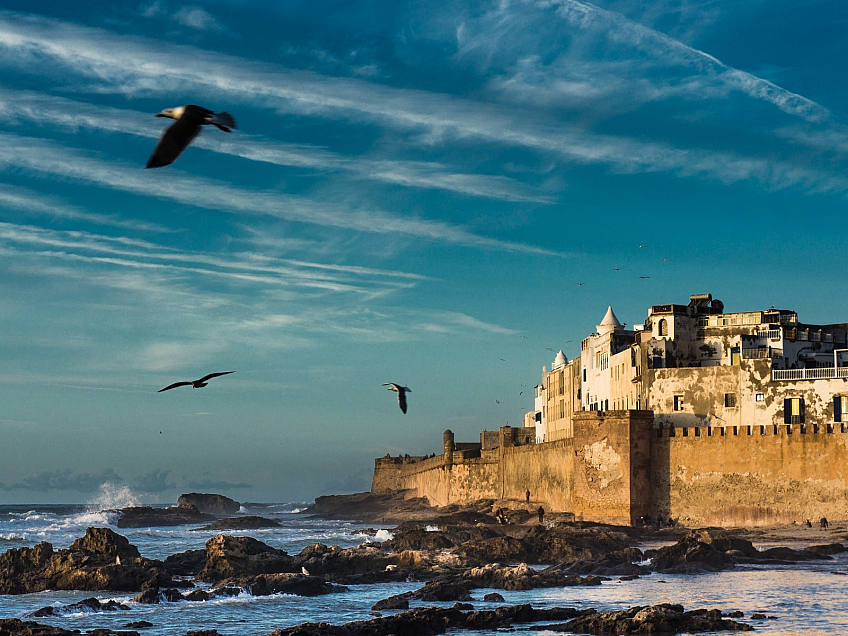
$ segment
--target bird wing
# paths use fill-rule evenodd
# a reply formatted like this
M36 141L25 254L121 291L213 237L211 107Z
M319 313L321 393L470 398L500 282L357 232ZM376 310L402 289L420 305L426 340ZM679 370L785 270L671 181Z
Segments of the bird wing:
M407 403L405 391L400 390L402 391L398 391L398 402L401 410L405 415L407 412Z
M165 166L174 162L201 130L200 120L196 117L184 115L168 127L162 135L147 163L146 168L153 168Z
M158 392L161 392L166 391L173 388L181 386L191 386L193 382L187 381L183 381L181 382L177 382L170 385L164 388L159 390Z
M228 371L230 372L221 372L211 373L203 377L198 381L200 382L205 382L214 377L216 377L228 374L235 373L232 371Z
M393 383L384 383L381 385L391 387L387 390L397 391L396 392L400 393L401 389L400 385Z
M226 110L219 113L213 113L208 117L208 121L224 132L229 132L237 127L234 119Z

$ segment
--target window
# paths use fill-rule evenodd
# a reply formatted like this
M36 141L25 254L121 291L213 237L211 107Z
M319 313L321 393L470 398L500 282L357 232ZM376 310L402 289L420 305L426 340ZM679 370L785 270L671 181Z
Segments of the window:
M659 323L659 335L662 336L668 336L668 323L666 319L661 319Z
M684 397L681 395L674 395L674 411L682 411L684 406Z
M784 400L784 424L801 424L805 422L805 406L803 398L788 398Z
M736 397L736 393L724 393L724 406L728 408L737 407Z
M834 396L834 422L844 422L848 421L848 396Z
M758 402L764 402L764 394L762 393L757 393L755 397L755 401Z
M559 417L560 419L564 418L565 414L564 409L564 402L562 399L559 403Z

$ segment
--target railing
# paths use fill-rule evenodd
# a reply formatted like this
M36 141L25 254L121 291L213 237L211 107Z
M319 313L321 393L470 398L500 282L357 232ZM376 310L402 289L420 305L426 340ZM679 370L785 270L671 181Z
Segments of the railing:
M781 330L762 330L757 332L758 339L764 339L779 340L781 337Z
M772 370L772 381L799 380L812 380L825 379L848 378L848 367L825 367L823 368L810 368L779 370Z
M765 359L770 357L768 349L764 348L742 348L742 359Z
M809 340L812 341L821 341L821 334L818 332L813 332L809 334Z

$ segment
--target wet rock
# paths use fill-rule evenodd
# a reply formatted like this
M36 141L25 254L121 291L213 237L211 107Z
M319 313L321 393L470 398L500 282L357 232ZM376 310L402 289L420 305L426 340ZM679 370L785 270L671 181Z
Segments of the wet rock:
M735 562L742 557L758 558L759 553L749 541L735 537L724 531L714 529L692 530L675 544L655 551L648 551L644 556L652 558L653 568L660 572L669 573L697 573L707 571L717 571L735 568Z
M757 556L753 558L753 561L792 562L815 560L830 560L831 558L827 553L807 550L797 550L786 547L775 547L760 552ZM743 559L739 562L746 562Z
M686 612L681 605L661 604L654 606L638 606L623 611L598 613L593 610L589 614L573 619L562 625L547 626L554 631L563 630L581 633L604 635L611 634L671 634L718 631L750 631L754 629L749 625L724 618L719 610L706 610L702 609Z
M12 618L0 619L0 636L81 636L81 634L85 636L139 636L138 632L130 631L116 632L112 630L102 628L92 630L88 632L81 632L77 630L72 631L58 627L43 625L36 622L28 621Z
M102 602L97 599L92 597L75 603L62 606L47 606L33 612L29 616L36 618L51 616L58 616L66 614L82 612L99 612L125 610L129 610L131 607L113 600Z
M127 623L122 626L122 629L143 629L155 626L154 624L147 621L142 620L140 621L135 621Z
M206 562L197 575L198 580L215 583L235 577L263 574L290 572L294 570L293 560L285 551L277 549L250 537L234 537L230 535L220 534L206 542Z
M371 610L376 611L380 611L394 609L409 609L409 601L410 593L405 593L386 598L379 601L372 606Z
M183 599L187 601L206 601L210 599L211 595L203 590L197 589L183 595Z
M643 561L643 554L638 548L627 548L609 553L594 559L582 559L567 565L564 570L572 574L593 574L607 576L623 576L636 578L640 575L650 574L651 568L637 565L634 561Z
M164 561L164 565L167 571L173 575L178 576L195 576L202 570L206 563L206 549L198 549L196 550L190 550L180 553L168 556Z
M524 590L549 587L559 587L585 585L600 585L604 578L596 576L581 577L576 575L565 575L560 568L553 567L542 570L536 570L525 564L520 564L516 566L506 566L498 564L490 564L481 567L471 568L453 577L453 581L469 589L480 588L490 588L510 590Z
M455 607L446 609L434 607L416 609L389 616L384 616L365 621L357 621L340 625L333 625L325 623L307 623L275 631L267 636L387 636L391 634L410 636L433 636L444 633L449 630L460 630L491 631L508 628L514 623L528 623L544 621L567 620L584 614L588 611L567 608L533 609L528 605L501 607L496 610L463 611Z
M238 588L246 590L256 596L262 596L280 593L302 596L315 596L347 591L346 587L326 582L321 577L290 573L281 573L279 574L262 574L244 577L238 577L227 580L225 584L225 588Z
M484 596L483 600L487 602L497 602L501 603L505 601L504 597L500 594L496 592L492 592L494 593L489 593Z
M229 515L235 514L240 510L240 506L239 502L219 494L188 493L180 495L178 499L178 505L186 504L196 507L200 512L221 517Z
M218 520L197 530L211 530L256 529L282 527L280 523L275 520L257 516L245 516L241 517L233 517Z
M466 603L458 602L454 604L453 609L462 610L473 610L474 608L473 604L469 603Z
M147 506L130 507L119 510L120 516L117 523L118 528L133 528L163 526L172 526L202 523L216 519L213 515L203 513L196 506L188 504L180 504L179 506L164 508L155 508Z
M85 536L74 542L69 548L55 551L50 543L43 542L31 547L11 549L0 556L0 594L21 594L47 590L136 591L149 581L162 586L175 584L161 562L140 557L137 549L124 537L107 528L88 528Z
M133 602L145 604L158 604L161 600L161 598L158 587L155 587L146 589L132 599Z
M422 588L413 593L415 598L426 601L461 601L472 600L470 593L470 586L452 581L430 581Z
M382 580L402 580L401 573L391 573L392 567L387 570L387 566L397 566L398 558L388 555L379 545L369 544L342 549L338 546L330 546L320 543L315 543L305 548L293 558L293 569L300 572L303 567L312 575L324 576L329 575L344 582L356 582L356 575L371 574L378 575L372 578L375 582Z
M395 491L381 494L368 492L340 495L323 496L316 498L314 504L303 512L326 519L352 519L365 521L371 523L398 523L413 518L428 518L433 516L433 509L424 497L407 496L405 491Z
M812 553L830 555L842 553L848 551L848 549L842 543L834 543L830 544L809 546L805 550Z

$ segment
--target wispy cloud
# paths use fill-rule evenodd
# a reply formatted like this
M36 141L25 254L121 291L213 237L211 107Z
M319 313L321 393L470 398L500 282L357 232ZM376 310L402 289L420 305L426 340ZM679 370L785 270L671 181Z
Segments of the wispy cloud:
M524 184L500 175L471 174L456 171L443 164L431 162L346 157L316 146L276 142L260 136L239 132L233 137L202 136L193 142L193 146L258 162L290 167L351 174L361 179L409 187L443 190L471 196L518 202L552 203L551 196L531 192ZM33 92L5 89L0 96L0 115L8 123L22 122L69 131L88 129L111 133L129 134L154 139L162 133L162 125L152 125L149 113L92 105L85 102Z
M107 468L98 473L78 473L69 469L39 472L34 474L6 487L6 490L52 491L73 491L85 493L95 491L105 482L121 482L122 480L112 468Z
M59 145L41 140L0 133L0 169L26 169L46 174L71 178L111 189L175 201L183 204L232 213L264 215L309 224L381 234L395 234L486 249L561 256L562 254L547 249L484 237L448 223L395 216L380 210L364 210L344 209L337 203L319 203L310 199L274 192L247 191L208 179L186 176L175 171L153 173L122 164L106 162L75 153Z

